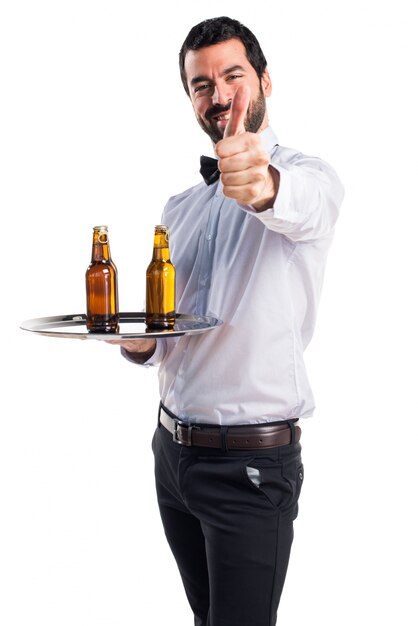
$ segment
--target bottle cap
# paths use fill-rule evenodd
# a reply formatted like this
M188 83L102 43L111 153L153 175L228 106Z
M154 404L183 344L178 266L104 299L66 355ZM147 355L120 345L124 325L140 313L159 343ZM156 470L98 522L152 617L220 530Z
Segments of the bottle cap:
M108 227L107 225L103 225L101 226L95 226L93 229L95 232L98 231L98 241L103 244L109 243L108 242Z

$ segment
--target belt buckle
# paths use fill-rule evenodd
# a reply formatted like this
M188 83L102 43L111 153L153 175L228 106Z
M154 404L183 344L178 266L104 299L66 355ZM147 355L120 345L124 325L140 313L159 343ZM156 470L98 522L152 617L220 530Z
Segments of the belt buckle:
M173 419L174 423L173 440L180 445L183 445L187 447L192 447L192 429L198 429L198 427L191 425L187 425L183 423L177 419ZM181 440L179 437L179 426L184 426L187 430L187 437L186 441Z

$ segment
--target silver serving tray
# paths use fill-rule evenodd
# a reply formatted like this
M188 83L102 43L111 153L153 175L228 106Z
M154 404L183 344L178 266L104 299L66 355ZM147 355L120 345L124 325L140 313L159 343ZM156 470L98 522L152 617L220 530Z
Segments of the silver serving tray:
M113 339L126 340L141 338L160 338L202 333L219 327L223 322L213 317L180 314L176 314L175 324L173 330L147 330L145 322L145 312L119 313L119 332L111 333L91 333L86 328L86 314L79 314L39 318L23 321L20 326L21 329L46 336L68 338L103 340L109 340Z

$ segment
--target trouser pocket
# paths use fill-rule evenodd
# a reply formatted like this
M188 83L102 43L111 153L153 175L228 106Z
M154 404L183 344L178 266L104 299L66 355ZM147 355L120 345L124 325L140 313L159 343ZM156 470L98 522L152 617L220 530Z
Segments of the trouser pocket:
M294 507L295 518L297 514L297 503L301 492L304 476L304 468L299 454L296 458L280 462L266 458L259 457L253 458L245 465L245 475L246 479L252 488L257 490L267 498L271 505L285 511Z

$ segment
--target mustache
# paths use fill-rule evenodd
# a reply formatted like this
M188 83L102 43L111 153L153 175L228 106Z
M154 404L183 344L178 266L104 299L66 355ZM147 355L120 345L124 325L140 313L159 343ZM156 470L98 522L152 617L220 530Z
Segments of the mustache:
M205 118L210 122L212 118L217 115L223 114L229 111L231 107L231 103L226 104L228 105L215 105L209 108L205 114Z

